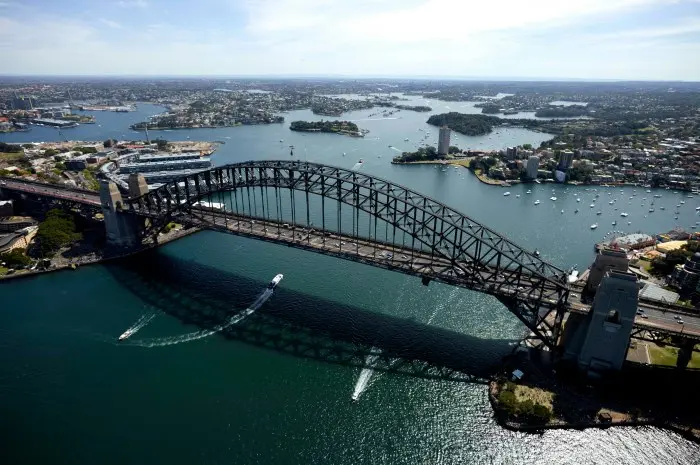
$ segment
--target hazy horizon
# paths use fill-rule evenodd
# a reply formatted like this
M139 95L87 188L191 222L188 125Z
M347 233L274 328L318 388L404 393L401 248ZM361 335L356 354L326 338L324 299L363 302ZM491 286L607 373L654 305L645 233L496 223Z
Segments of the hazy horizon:
M288 78L301 77L542 81L700 81L700 2L696 0L581 0L576 2L495 0L474 5L456 0L358 0L352 3L335 0L198 0L196 7L163 0L123 0L58 2L46 0L0 1L0 47L5 75L21 76L156 77Z

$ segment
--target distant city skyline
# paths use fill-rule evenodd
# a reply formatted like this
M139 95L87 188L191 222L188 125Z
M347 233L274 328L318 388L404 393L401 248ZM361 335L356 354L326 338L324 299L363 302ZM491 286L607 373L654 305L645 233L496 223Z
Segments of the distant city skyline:
M50 0L0 1L0 51L3 57L3 74L28 75L230 76L235 77L309 76L518 80L700 80L700 0L582 0L575 2L494 0L477 4L455 0L358 0L354 2L307 0L199 0L194 6L159 0L130 0L57 2Z

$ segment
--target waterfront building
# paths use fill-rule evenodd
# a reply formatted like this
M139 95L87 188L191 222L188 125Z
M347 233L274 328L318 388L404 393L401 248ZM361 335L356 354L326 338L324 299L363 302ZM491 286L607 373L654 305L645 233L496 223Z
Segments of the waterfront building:
M0 219L0 232L14 232L26 228L37 225L37 221L30 217L20 216L11 216L4 218Z
M558 165L557 166L557 170L565 172L572 166L574 157L574 152L569 150L562 150L559 155Z
M527 162L526 174L529 179L536 179L537 177L539 166L539 157L535 156L530 156Z
M438 154L442 155L446 155L449 153L450 139L450 129L446 126L442 126L439 130L438 150Z
M505 155L507 160L513 160L518 157L518 149L517 145L512 147L507 147L506 150Z

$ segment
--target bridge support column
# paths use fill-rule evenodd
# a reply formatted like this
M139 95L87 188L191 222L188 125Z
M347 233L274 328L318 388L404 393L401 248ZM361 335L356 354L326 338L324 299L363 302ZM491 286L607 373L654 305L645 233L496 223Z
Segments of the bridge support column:
M692 357L693 352L695 344L695 341L690 340L686 340L679 345L679 349L677 359L676 367L682 369L686 368Z
M140 240L138 224L138 220L135 216L122 212L123 204L123 199L115 183L103 181L100 186L100 196L104 218L107 245L123 248L133 248L140 245Z
M565 333L565 358L577 362L579 368L592 376L598 376L606 371L616 371L620 369L626 357L633 325L638 305L638 297L637 276L631 273L609 270L601 280L590 312L583 318L573 318L573 314L569 316Z

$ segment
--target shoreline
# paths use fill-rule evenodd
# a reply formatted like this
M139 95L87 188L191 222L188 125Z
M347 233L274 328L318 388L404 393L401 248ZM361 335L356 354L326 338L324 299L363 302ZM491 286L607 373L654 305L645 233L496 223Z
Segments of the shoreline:
M605 412L610 420L602 420L599 415L593 420L587 420L569 421L556 417L545 423L515 421L510 414L500 405L497 397L501 389L501 381L491 380L488 384L488 396L497 424L502 427L511 431L540 434L546 430L566 429L573 430L584 430L590 428L605 429L613 427L629 427L652 426L672 431L692 442L700 445L700 430L693 427L651 418L634 418L627 414L610 410Z
M405 162L399 162L391 161L391 164L400 165L413 165L424 164L445 165L460 166L466 169L475 176L481 182L488 185L495 186L504 187L504 183L513 184L518 184L522 182L519 180L496 180L480 173L476 173L469 169L469 164L474 157L466 157L466 158L446 160L425 160Z
M196 233L202 230L198 228L191 228L178 230L159 239L158 243L146 245L136 250L129 251L125 253L113 255L105 256L104 255L78 263L72 262L46 269L40 270L34 270L2 276L0 278L0 285L4 282L37 276L69 270L76 270L81 267L103 263L128 257L169 243Z

